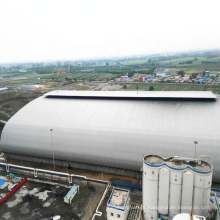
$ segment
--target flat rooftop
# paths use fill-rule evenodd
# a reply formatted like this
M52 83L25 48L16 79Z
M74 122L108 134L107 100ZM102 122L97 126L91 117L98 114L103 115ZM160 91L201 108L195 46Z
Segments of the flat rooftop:
M124 210L125 207L129 196L130 191L125 189L118 188L114 188L108 201L107 206L108 207L114 208L118 208L122 210Z
M196 100L205 99L209 99L213 100L217 99L217 96L210 91L73 91L57 90L44 94L45 97L52 98L88 98L117 99L198 99Z
M144 158L144 162L146 162L146 164L151 166L153 167L157 167L165 165L169 168L179 169L190 168L192 171L197 172L211 172L213 168L211 164L206 161L198 159L191 158L177 157L179 156L173 157L163 158L162 156L158 155L146 155Z

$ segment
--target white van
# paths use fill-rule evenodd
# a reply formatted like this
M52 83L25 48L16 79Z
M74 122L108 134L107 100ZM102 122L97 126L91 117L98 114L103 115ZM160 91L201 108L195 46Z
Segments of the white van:
M15 184L10 187L10 191L11 191L18 185L16 184Z

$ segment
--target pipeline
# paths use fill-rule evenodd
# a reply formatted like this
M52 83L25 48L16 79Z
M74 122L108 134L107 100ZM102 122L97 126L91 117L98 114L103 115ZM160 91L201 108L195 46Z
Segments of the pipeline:
M123 187L125 187L129 188L142 190L142 186L135 185L124 183L119 182L111 181L111 185Z
M215 200L219 214L220 216L220 207L217 196L217 193L215 193Z
M161 213L160 218L160 219L164 218L173 219L173 217L165 215L162 215Z
M216 188L211 188L211 190L220 192L220 189Z
M38 173L54 174L55 175L68 177L69 179L69 183L72 183L72 178L87 180L93 181L94 180L86 177L86 176L71 174L60 172L48 170L41 169L37 169L30 167L16 165L12 164L4 163L0 163L0 166L5 166L7 172L11 171L10 170L10 166L12 168L17 168L23 170L29 171L33 171L35 179L37 176L38 178ZM106 183L106 181L98 180L97 181L97 182L104 183Z
M96 209L96 211L92 217L92 219L90 220L94 220L96 216L102 216L102 212L98 211L99 208L106 195L108 191L111 186L111 183L109 182L106 188L100 201Z

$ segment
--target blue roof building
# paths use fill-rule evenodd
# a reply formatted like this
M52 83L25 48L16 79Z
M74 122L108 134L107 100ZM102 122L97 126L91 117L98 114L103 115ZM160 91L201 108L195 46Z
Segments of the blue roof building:
M64 198L64 202L70 204L71 204L72 199L73 199L79 190L79 185L78 184L74 184Z
M198 83L202 83L203 79L197 79L197 83L200 84Z
M126 220L129 212L130 202L130 190L119 188L114 188L111 194L107 203L107 219L115 220L120 218L121 219Z
M132 78L124 78L124 82L129 82L131 79Z
M8 88L6 87L1 87L0 89L0 93L2 91L8 90Z
M4 189L8 184L7 180L1 179L0 180L0 189Z
M167 77L166 73L156 73L156 76L163 77Z

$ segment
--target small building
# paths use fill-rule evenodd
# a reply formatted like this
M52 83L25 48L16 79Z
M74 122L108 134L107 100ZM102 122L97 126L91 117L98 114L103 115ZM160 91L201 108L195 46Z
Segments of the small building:
M21 90L25 91L34 90L36 90L41 89L45 87L44 85L21 85L20 89L21 87Z
M29 90L33 90L34 88L34 86L32 85L21 85L20 89L21 87L21 90L25 91Z
M132 78L124 78L124 82L129 82L131 79Z
M79 193L79 185L78 184L74 184L64 198L64 202L68 204L71 204L72 200L75 196L77 193L78 191Z
M126 75L122 76L119 78L130 78Z
M8 182L6 180L2 179L0 179L0 189L3 189L7 187L8 186Z
M203 79L197 79L196 83L197 82L199 84L203 82Z
M148 82L152 82L152 78L147 78L146 81Z
M139 82L144 82L145 81L145 77L144 76L140 76L142 77L139 77Z
M209 77L216 77L216 74L212 73L211 74L210 72Z
M183 79L184 83L188 83L189 82L189 78L185 78Z
M122 220L126 220L128 216L129 212L130 204L130 190L118 188L114 188L111 194L107 203L107 210L106 208L107 214L107 220L117 220L121 219Z
M1 87L0 89L0 93L2 91L8 90L8 88L6 87Z
M156 73L156 77L166 77L166 73Z
M185 78L189 78L190 77L188 73L185 73Z

